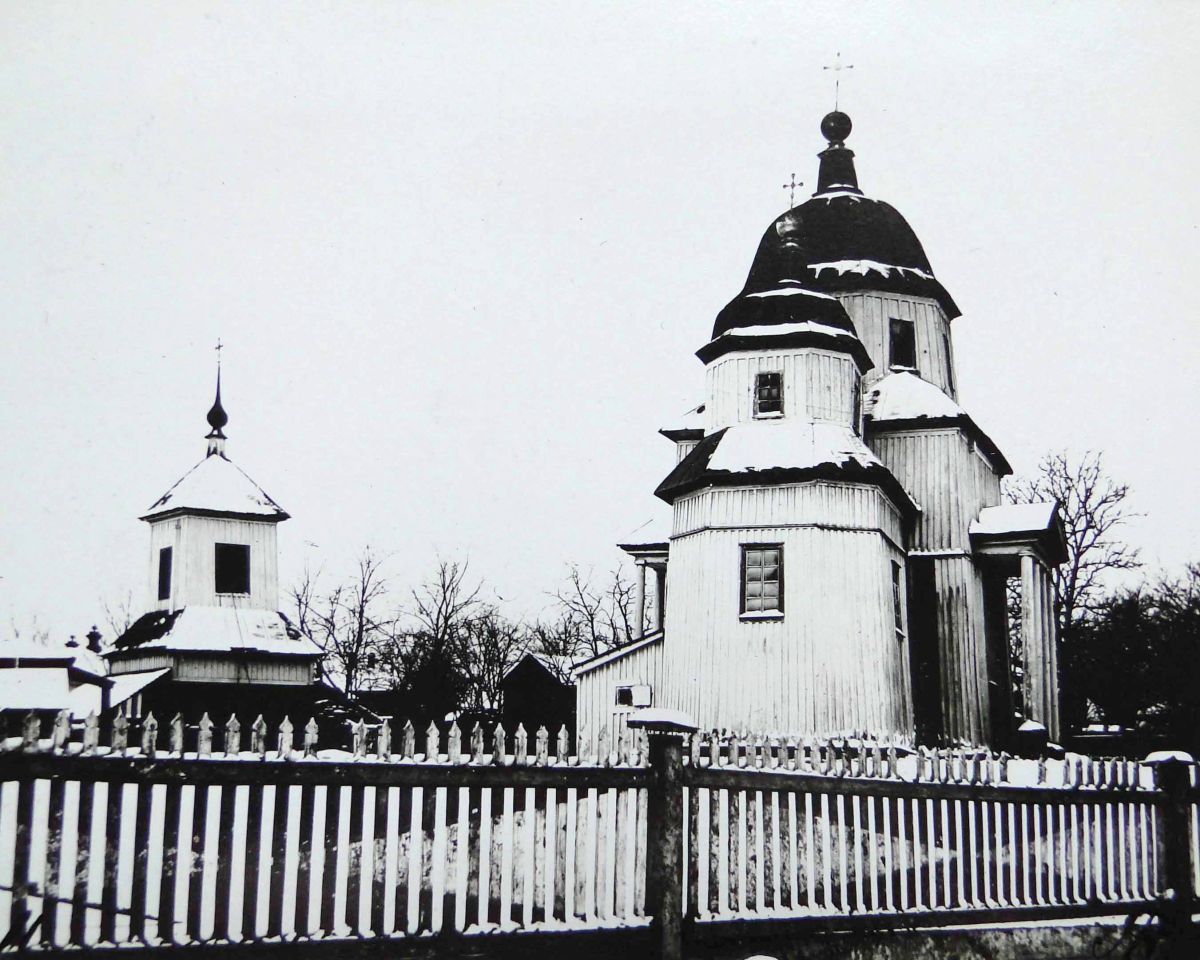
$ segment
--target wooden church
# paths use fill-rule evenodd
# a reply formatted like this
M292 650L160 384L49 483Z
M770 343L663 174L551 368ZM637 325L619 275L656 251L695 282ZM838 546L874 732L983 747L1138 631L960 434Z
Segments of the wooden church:
M634 642L576 667L580 736L620 727L628 711L647 706L685 711L704 728L820 736L859 734L913 741L1005 745L1020 728L1059 738L1053 567L1064 558L1065 544L1056 504L1001 505L1000 479L1011 471L1002 453L959 404L950 326L961 313L935 274L914 231L894 208L861 192L848 139L852 121L836 110L820 124L824 138L816 194L766 227L743 290L717 315L710 339L696 352L705 369L706 396L692 423L662 432L676 444L676 465L654 492L673 508L670 536L622 547L639 564L643 598L646 567L656 572L656 628ZM1019 596L1019 623L1010 623L1009 598Z
M219 372L216 399L207 416L206 456L150 507L141 519L149 525L148 610L125 631L106 654L110 676L130 687L137 684L139 696L129 699L128 713L142 715L152 711L161 722L179 713L193 724L206 711L214 721L223 722L234 712L245 723L261 714L272 724L286 715L301 723L322 711L337 692L322 681L321 648L279 612L277 525L290 516L227 456L224 430L229 418L221 403Z

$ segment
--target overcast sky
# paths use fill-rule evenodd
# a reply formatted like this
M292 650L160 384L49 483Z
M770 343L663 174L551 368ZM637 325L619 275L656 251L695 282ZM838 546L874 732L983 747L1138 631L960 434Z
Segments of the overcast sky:
M917 230L937 274L964 311L953 330L963 404L1023 472L1049 449L1104 450L1111 473L1131 484L1140 517L1126 532L1156 569L1200 559L1195 413L1200 335L1192 291L1200 270L1200 110L1196 101L1200 6L1191 3L895 4L537 4L531 3L23 4L0 6L0 316L5 338L0 363L0 633L37 622L61 638L103 621L102 604L132 592L143 611L149 533L137 517L203 454L217 337L223 339L230 456L294 516L280 529L283 586L307 564L341 575L365 543L387 555L398 595L442 557L466 558L516 615L540 610L572 561L604 571L621 560L613 545L658 511L651 491L673 464L672 444L655 433L704 397L700 348L719 309L740 290L763 229L787 206L782 184L793 171L813 188L835 52L854 65L841 91L863 191L893 203Z

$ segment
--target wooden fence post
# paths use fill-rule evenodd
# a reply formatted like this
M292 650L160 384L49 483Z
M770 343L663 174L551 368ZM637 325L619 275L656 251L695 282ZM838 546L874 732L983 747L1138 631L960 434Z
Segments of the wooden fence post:
M1164 884L1171 898L1167 905L1169 912L1164 918L1164 933L1167 938L1167 957L1180 958L1194 956L1190 951L1195 947L1190 929L1192 915L1197 905L1193 879L1191 823L1190 774L1193 762L1188 755L1172 751L1149 755L1146 762L1154 767L1156 787L1166 795L1159 844L1164 870Z
M685 745L698 728L690 717L677 711L658 709L644 709L631 715L628 721L629 727L645 729L648 737L648 750L651 775L647 807L647 859L646 908L652 919L652 928L655 932L656 956L661 960L684 960L683 902L683 839L684 833L683 764Z

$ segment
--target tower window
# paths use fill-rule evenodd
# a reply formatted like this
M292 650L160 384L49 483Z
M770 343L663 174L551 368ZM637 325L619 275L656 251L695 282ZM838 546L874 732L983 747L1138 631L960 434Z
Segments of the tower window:
M946 362L946 378L948 389L951 394L955 393L956 389L954 377L954 371L951 350L950 338L948 334L943 334L943 339Z
M157 599L161 601L169 599L171 592L172 562L173 547L165 547L160 549L159 554Z
M781 372L767 372L756 374L754 392L754 417L759 418L779 417L783 415L782 376Z
M218 543L215 546L215 592L219 594L250 594L250 545Z
M741 569L741 613L783 612L783 544L744 544L742 548Z
M917 370L915 335L915 325L913 321L896 318L890 318L889 325L890 366Z
M851 403L851 408L852 428L854 433L861 436L862 422L862 416L861 377L855 376L853 383Z
M901 592L902 588L902 576L901 565L895 561L891 562L893 606L894 612L894 625L896 640L902 642L905 638L905 632Z

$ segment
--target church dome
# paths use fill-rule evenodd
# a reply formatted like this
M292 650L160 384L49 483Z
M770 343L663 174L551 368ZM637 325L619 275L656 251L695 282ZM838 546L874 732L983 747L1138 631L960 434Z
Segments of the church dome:
M762 238L744 287L747 293L771 289L786 279L799 280L810 288L836 295L870 288L927 297L937 300L951 319L961 314L955 303L936 278L918 237L905 219L891 204L864 196L858 186L852 151L843 143L850 130L850 119L843 114L831 115L822 123L822 132L831 139L828 148L821 152L817 192L806 202L785 212L769 225Z

